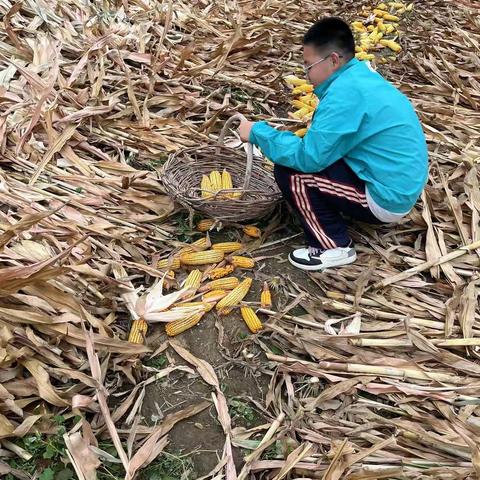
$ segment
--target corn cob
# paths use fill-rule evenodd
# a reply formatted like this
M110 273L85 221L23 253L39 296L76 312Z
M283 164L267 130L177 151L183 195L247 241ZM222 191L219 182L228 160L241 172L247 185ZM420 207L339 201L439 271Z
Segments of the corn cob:
M131 328L128 340L130 343L141 344L144 342L144 338L148 329L148 325L146 321L142 319L137 319L132 322Z
M303 85L301 85L294 88L292 92L295 95L305 93L309 93L313 92L313 85L307 84Z
M284 76L284 81L289 85L299 87L297 86L302 86L307 84L308 83L307 80L303 79L301 79L293 75L289 75L285 77Z
M217 250L208 250L204 251L198 252L185 253L180 256L180 260L182 264L187 265L206 265L210 264L217 263L223 260L224 256L224 252Z
M255 334L256 333L263 329L262 323L260 321L258 317L251 307L240 307L242 317L247 325L250 331Z
M382 17L384 18L388 13L383 10L376 8L373 11L374 14L378 17Z
M384 11L388 10L388 8L386 4L384 3L379 4L376 8L382 10L386 10Z
M189 297L194 295L199 288L201 283L202 276L202 272L200 270L196 269L197 270L192 270L187 277L183 286L184 288L188 288L189 290L186 296Z
M188 307L186 308L195 307L203 307L205 312L209 312L213 307L214 306L210 303L199 301L194 301L190 302L187 302L177 303L173 305L172 310L174 310L178 308L183 308Z
M313 111L314 109L315 108L308 103L305 103L298 99L295 99L291 101L291 104L295 107L299 109L305 108L309 110L309 111Z
M231 253L241 249L243 246L241 243L237 242L223 242L221 243L213 244L211 248L214 250L219 251L226 253Z
M402 49L402 48L399 44L392 40L380 40L380 44L385 46L387 47L396 53L400 52Z
M212 302L216 302L224 298L228 293L227 291L223 290L213 290L206 293L202 296L202 302L206 302L208 303Z
M358 53L354 56L359 60L366 60L368 61L376 59L374 54L369 54L365 52L361 52L359 53Z
M406 11L411 12L413 10L414 6L413 2L412 4L411 2L408 6L407 4Z
M398 16L393 15L386 13L387 14L383 15L383 19L386 21L398 22L400 20Z
M201 187L201 197L204 198L209 198L213 196L213 192L212 185L210 179L207 175L203 175L202 177L201 184L200 189Z
M293 113L292 116L297 119L302 119L307 115L312 112L312 111L311 107L305 106L301 108Z
M393 33L395 29L394 25L390 24L389 24L385 26L385 32L383 33L388 34L389 34Z
M251 286L252 282L252 278L246 278L233 290L229 293L217 303L216 307L217 311L221 314L226 314L230 312L232 307L237 305L247 294Z
M308 94L300 97L299 96L299 100L306 104L311 106L312 107L316 108L318 104L318 101L316 97L312 94Z
M307 128L302 128L300 129L295 131L294 134L299 137L302 138L305 136L308 130Z
M198 324L202 317L203 317L204 313L197 313L185 319L176 320L172 322L167 323L165 327L166 334L169 336L175 336L189 329Z
M389 2L388 5L393 8L397 9L404 8L405 6L405 4L398 2ZM378 8L380 8L379 6Z
M228 190L233 188L233 184L231 176L229 172L228 172L224 169L221 175L222 187L222 189L224 189Z
M233 266L238 268L249 269L253 268L255 264L254 260L248 257L240 256L232 256L230 261Z
M243 233L244 233L249 236L254 238L258 238L261 237L261 230L257 227L252 225L248 225L244 227L243 228Z
M226 277L219 279L208 282L208 283L200 288L199 292L219 289L224 290L231 290L235 288L239 285L239 280L235 277Z
M180 262L179 258L173 257L172 258L168 258L160 260L157 265L158 270L159 269L166 270L166 269L173 270L178 270L180 267Z
M264 308L268 308L272 306L272 302L271 293L267 282L264 282L263 289L261 295L261 307Z
M222 178L220 172L216 170L213 170L210 174L210 180L213 192L218 192L222 187Z
M215 268L209 272L208 271L207 277L211 280L219 279L224 277L228 275L233 272L235 267L232 265L227 265L223 267L219 267Z
M208 235L205 237L203 237L198 240L187 246L182 248L178 253L177 255L182 255L188 253L199 252L205 250L211 246L211 243L209 238Z
M201 232L205 232L211 229L215 223L216 222L212 219L201 219L197 224L196 228Z

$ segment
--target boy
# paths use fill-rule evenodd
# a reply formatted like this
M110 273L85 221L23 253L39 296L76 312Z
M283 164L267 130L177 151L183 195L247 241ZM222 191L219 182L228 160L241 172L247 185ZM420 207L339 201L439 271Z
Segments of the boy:
M342 214L360 221L376 224L397 222L409 213L420 195L428 178L428 158L426 142L419 120L412 105L404 95L367 64L356 59L353 35L348 25L340 19L332 17L319 20L305 33L303 54L306 74L320 102L307 133L303 139L290 132L276 130L264 122L250 122L244 119L239 128L241 138L259 147L265 156L275 164L275 178L286 200L300 217L308 246L290 253L289 260L293 265L304 270L318 270L350 264L356 260L356 253Z

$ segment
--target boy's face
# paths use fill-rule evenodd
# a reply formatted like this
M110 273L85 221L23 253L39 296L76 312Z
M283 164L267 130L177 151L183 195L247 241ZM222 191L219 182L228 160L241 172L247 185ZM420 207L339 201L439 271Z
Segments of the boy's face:
M320 54L318 50L311 45L305 45L303 50L304 64L306 71L307 78L314 87L322 83L326 80L337 70L341 67L341 58L337 52L327 52L323 55Z

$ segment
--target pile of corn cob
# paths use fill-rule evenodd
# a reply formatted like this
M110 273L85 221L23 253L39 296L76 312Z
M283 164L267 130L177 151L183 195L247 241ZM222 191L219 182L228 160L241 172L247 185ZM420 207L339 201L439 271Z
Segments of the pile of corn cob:
M229 172L224 169L222 173L214 169L209 175L203 175L200 183L201 195L202 198L206 199L215 197L219 199L232 198L239 198L242 192L232 192L233 186L232 178ZM219 195L216 194L223 191L227 191Z
M356 57L361 60L377 61L382 64L396 59L396 54L400 52L402 48L396 40L398 37L398 26L402 16L413 10L413 2L407 5L400 2L379 3L375 8L364 8L360 14L361 20L354 21L351 25L356 38ZM385 49L389 50L390 54L384 55ZM381 54L377 59L377 54Z
M382 64L396 59L396 55L403 49L396 41L398 34L398 23L403 15L413 10L413 2L407 5L399 2L380 3L376 8L365 7L360 14L361 20L352 22L351 26L356 39L356 57L360 60L377 61ZM294 134L302 138L306 134L314 112L318 104L318 100L313 92L313 86L305 79L301 79L294 75L289 75L283 78L286 83L292 90L292 94L295 98L290 103L297 109L293 112L289 112L289 117L305 122L305 126L295 131ZM384 53L385 49L389 49L393 55L383 55L377 60L375 53Z
M180 286L183 292L176 303L172 304L169 311L181 317L166 324L165 330L168 336L175 336L198 324L205 314L215 308L218 315L230 314L234 308L239 306L242 317L252 333L258 333L263 327L253 308L239 305L250 290L252 279L248 277L242 280L230 275L237 270L246 270L254 268L255 262L252 258L237 254L245 249L245 244L238 242L211 243L207 232L207 235L158 262L157 268L165 272L163 280L165 288L170 288L174 285ZM133 321L128 341L135 343L143 343L148 329L148 323L142 318ZM260 300L262 308L271 307L271 294L267 283L265 281ZM257 238L261 236L261 232L257 227L250 225L242 228L247 237ZM201 231L208 231L214 224L214 220L202 220L196 227ZM176 281L176 275L187 274L181 283Z

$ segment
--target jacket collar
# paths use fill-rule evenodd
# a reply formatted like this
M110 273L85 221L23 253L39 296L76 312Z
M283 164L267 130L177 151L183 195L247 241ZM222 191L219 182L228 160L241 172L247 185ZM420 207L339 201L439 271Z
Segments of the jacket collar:
M319 98L323 95L331 84L341 75L347 70L360 63L359 59L353 58L330 76L330 77L320 84L315 87L314 91L315 95Z

